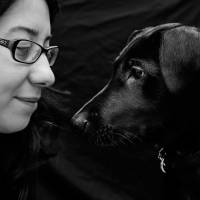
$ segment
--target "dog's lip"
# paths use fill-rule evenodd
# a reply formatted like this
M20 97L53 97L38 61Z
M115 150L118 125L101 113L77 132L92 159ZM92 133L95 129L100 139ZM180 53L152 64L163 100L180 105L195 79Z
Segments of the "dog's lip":
M26 97L20 96L16 96L15 98L21 101L32 103L37 103L39 101L40 97Z

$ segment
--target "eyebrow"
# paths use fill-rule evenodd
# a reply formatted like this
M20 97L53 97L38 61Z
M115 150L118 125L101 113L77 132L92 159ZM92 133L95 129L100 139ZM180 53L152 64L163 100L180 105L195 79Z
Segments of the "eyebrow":
M39 30L30 28L29 27L21 26L17 26L12 28L9 30L9 32L22 31L26 32L32 36L36 37L37 36L39 35ZM51 40L52 36L52 34L48 35L46 38L45 36L45 41L47 41Z

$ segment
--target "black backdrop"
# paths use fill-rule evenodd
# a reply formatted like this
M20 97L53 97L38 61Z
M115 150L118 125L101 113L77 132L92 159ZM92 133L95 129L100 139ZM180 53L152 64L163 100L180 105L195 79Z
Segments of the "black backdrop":
M191 0L169 0L165 1L157 0L64 0L60 1L61 11L57 18L53 27L54 38L52 43L57 43L60 47L60 56L55 67L56 82L55 87L70 94L65 103L69 118L86 101L102 88L109 78L112 70L112 62L126 42L128 37L133 30L162 23L175 22L179 22L191 25L200 26L200 6L199 1ZM85 139L71 131L63 131L60 135L59 141L62 147L58 156L40 170L40 183L38 186L38 199L47 200L77 199L122 200L136 199L155 200L163 200L162 195L165 195L163 189L163 175L160 171L156 153L151 148L146 146L139 149L124 149L119 148L111 149L101 149L93 146Z

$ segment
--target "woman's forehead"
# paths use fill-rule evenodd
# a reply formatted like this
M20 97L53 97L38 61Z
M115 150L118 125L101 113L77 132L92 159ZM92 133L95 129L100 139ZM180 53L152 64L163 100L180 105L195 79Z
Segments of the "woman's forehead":
M0 35L3 34L7 35L8 34L14 32L24 32L35 36L39 34L45 35L45 37L49 37L49 36L51 32L50 22L49 11L48 6L45 0L18 0L1 16L0 17L0 27L1 25Z

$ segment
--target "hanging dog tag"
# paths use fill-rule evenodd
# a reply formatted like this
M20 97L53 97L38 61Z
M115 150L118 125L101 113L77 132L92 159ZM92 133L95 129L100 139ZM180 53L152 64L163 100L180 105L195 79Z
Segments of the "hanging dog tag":
M165 161L166 153L164 150L164 148L161 148L159 151L158 158L160 161L160 167L163 173L166 173L166 171L165 168L166 170L166 165Z

